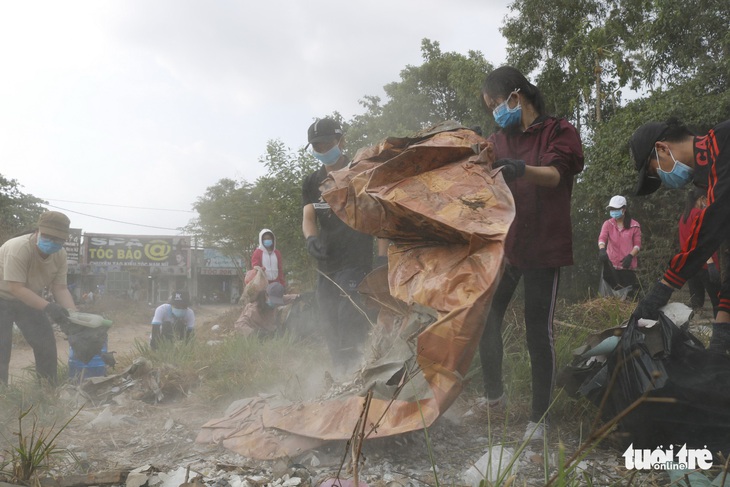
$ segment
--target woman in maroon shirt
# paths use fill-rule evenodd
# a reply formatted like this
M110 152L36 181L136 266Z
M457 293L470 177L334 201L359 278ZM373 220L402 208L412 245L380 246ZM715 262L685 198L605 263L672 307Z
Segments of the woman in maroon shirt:
M516 215L505 242L506 265L502 279L495 294L480 344L480 352L487 406L504 406L505 400L502 373L503 348L501 330L504 314L520 280L524 275L524 298L526 335L532 370L532 411L524 439L540 440L545 433L546 415L551 401L555 364L555 355L552 326L561 267L572 265L572 228L570 216L570 205L574 176L582 171L584 162L581 140L576 129L564 119L547 115L542 95L517 69L505 66L492 71L486 78L482 87L483 101L502 129L490 136L497 160L493 167L502 167L502 173L512 192L515 201Z

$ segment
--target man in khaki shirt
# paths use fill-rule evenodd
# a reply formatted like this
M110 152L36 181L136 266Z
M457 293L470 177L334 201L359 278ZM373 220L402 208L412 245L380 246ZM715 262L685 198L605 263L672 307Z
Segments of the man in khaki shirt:
M69 317L69 311L77 310L67 286L67 256L63 246L69 235L70 220L64 213L49 211L40 216L37 230L32 233L19 236L6 241L0 248L0 382L8 384L12 340L13 324L17 325L34 351L37 375L55 384L57 376L57 351L51 321L61 324ZM49 302L41 296L42 290L47 287L51 289L55 302Z

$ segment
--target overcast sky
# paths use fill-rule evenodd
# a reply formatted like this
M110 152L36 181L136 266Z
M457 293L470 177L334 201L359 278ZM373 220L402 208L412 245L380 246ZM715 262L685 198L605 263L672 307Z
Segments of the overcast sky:
M383 95L382 86L397 79L404 66L421 64L420 42L424 37L440 43L442 51L479 50L495 67L505 62L507 45L498 30L508 12L509 0L408 0L328 1L322 0L238 1L144 0L108 1L22 1L0 2L0 175L19 181L22 191L49 201L53 208L68 213L74 227L89 233L173 235L194 216L192 203L223 177L253 181L265 171L259 161L270 139L279 139L294 150L306 144L306 130L313 119L338 111L347 119L362 111L358 101L365 95Z

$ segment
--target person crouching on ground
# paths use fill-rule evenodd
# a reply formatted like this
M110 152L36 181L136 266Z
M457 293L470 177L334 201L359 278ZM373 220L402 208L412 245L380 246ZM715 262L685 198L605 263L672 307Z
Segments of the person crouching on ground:
M284 287L278 282L273 282L268 285L266 290L259 292L254 302L247 304L240 316L234 324L234 328L237 333L247 336L255 333L261 337L273 336L282 330L282 318L279 312L279 308L292 302L300 296L296 294L284 295Z
M152 322L152 332L150 345L153 350L158 349L162 340L189 340L193 337L195 322L195 315L190 306L189 292L182 290L178 290L173 292L170 302L161 305L156 308Z

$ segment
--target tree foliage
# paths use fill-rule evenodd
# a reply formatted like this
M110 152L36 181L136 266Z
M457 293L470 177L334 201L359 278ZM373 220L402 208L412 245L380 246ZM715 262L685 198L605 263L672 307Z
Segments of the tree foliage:
M45 210L41 205L46 202L34 196L21 192L21 186L17 180L4 178L0 173L0 242L3 242L19 232L31 229L36 225L38 218Z
M568 118L579 126L602 119L620 103L622 87L638 87L639 72L632 61L634 52L626 45L626 38L630 36L629 27L636 24L637 14L617 0L562 0L555 2L542 2L538 0L516 0L509 8L518 14L507 19L501 31L508 42L508 61L526 74L536 72L536 82L545 93L550 113Z
M438 42L423 38L421 45L423 63L419 66L406 66L400 73L400 81L389 83L384 88L387 99L384 105L378 96L365 96L360 102L365 110L363 114L354 116L348 124L347 136L351 147L358 148L371 145L388 136L403 136L449 119L459 122L465 126L480 126L486 132L494 128L494 123L482 106L480 87L486 73L493 68L480 51L469 51L467 55L454 52L442 52Z
M508 60L525 73L536 73L536 82L546 94L552 112L592 128L620 107L623 93L626 88L643 91L657 86L671 87L692 80L704 79L706 91L721 92L727 89L730 47L730 4L723 0L702 0L688 4L679 0L562 0L547 3L539 0L515 0L509 7L515 15L507 19L501 31L508 42Z

